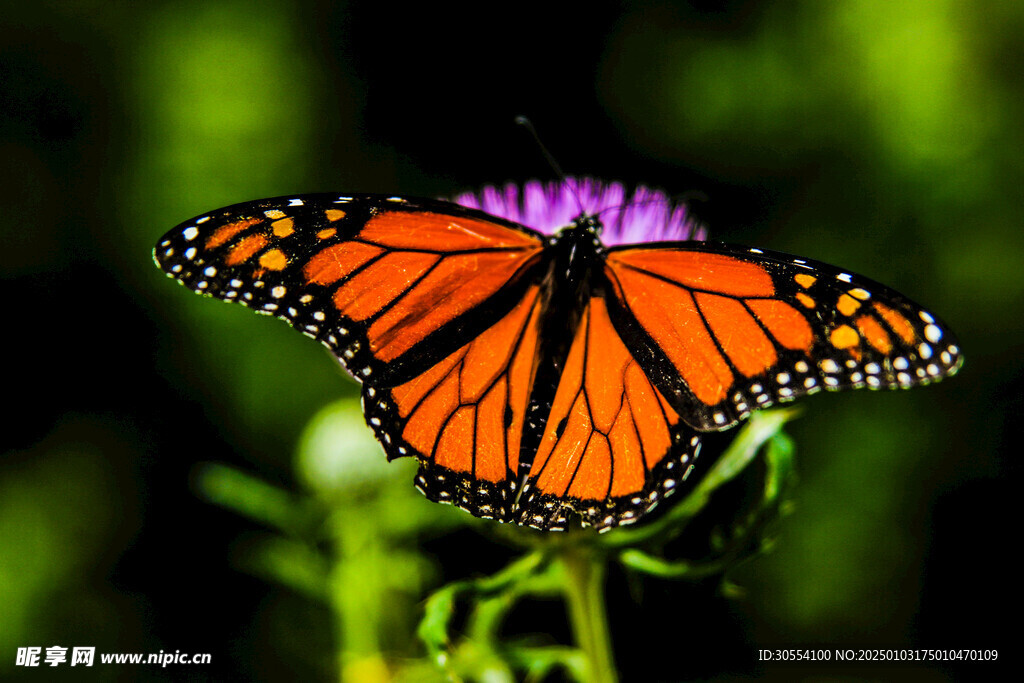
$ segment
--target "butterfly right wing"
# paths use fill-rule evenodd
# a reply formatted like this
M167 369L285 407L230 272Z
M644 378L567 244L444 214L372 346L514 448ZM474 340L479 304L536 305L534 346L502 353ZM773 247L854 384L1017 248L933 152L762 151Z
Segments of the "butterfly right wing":
M583 523L602 531L637 521L663 498L672 494L691 471L701 443L697 433L682 421L626 347L610 319L606 300L601 296L592 296L588 301L561 374L540 443L515 517L518 523L542 529L564 529L572 513L578 514Z
M703 242L684 242L621 246L609 250L605 263L615 324L626 336L626 341L685 420L700 431L727 429L758 409L825 389L832 391L853 388L906 388L939 380L958 371L963 359L954 335L930 313L897 292L871 280L827 264L769 251Z

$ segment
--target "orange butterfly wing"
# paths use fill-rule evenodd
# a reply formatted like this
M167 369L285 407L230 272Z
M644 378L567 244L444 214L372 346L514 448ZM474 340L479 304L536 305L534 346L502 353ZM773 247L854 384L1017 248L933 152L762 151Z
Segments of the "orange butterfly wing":
M956 372L962 362L957 341L944 325L918 305L882 285L822 263L761 250L704 243L675 243L610 249L605 262L605 274L614 293L613 317L632 351L651 372L652 377L682 418L699 431L729 428L755 410L825 389L909 387L934 381Z
M387 449L389 457L416 455L421 465L415 484L430 500L457 505L477 516L507 521L511 516L516 493L516 479L529 395L533 381L538 342L537 329L541 310L538 286L531 286L512 310L488 329L421 374L397 386L384 388L364 387L364 402L367 419Z
M700 439L664 398L626 348L609 317L604 297L590 298L574 338L554 398L550 412L517 515L517 522L544 529L564 528L570 509L580 515L583 522L600 530L634 522L666 496L672 494L680 481L686 478L699 451Z
M153 253L158 265L174 278L197 292L244 304L261 313L275 315L329 347L358 379L389 383L412 376L503 316L520 299L543 244L540 236L518 225L446 203L376 196L305 195L297 198L276 198L232 206L184 223L164 236Z

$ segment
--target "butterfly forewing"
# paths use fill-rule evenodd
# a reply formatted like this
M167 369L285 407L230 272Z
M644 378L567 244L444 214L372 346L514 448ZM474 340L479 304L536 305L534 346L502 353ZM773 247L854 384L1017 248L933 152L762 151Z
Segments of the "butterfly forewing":
M279 316L305 334L325 343L357 378L393 382L413 376L495 322L515 304L529 282L530 265L536 261L543 243L540 236L520 226L448 203L377 196L304 195L235 205L188 221L166 235L155 248L155 260L164 271L195 291L252 307L257 312Z
M957 342L945 326L926 310L890 289L864 278L822 263L761 250L704 243L677 243L618 248L609 252L605 270L615 296L614 317L634 353L651 369L651 374L687 422L701 430L725 429L757 409L824 389L909 387L934 381L956 372L962 362Z

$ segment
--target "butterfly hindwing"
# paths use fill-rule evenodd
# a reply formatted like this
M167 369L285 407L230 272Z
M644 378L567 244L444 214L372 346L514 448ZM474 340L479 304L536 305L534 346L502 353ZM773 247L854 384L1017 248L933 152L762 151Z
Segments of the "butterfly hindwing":
M430 500L457 505L481 517L510 521L516 494L516 476L530 390L535 370L539 339L537 333L541 311L539 288L534 284L505 317L417 376L397 386L380 388L364 383L363 403L367 418L391 458L415 454L421 464L415 483Z
M584 523L601 530L634 522L666 496L688 475L699 449L700 439L671 407L626 348L610 320L604 297L591 297L574 338L554 398L539 447L530 470L527 490L516 516L518 523L545 529L565 527L568 510L578 513Z
M909 387L934 381L955 372L962 361L956 340L946 327L927 311L896 292L877 283L826 264L757 249L689 242L615 248L609 251L604 269L614 293L613 316L627 341L684 419L699 430L715 430L730 427L754 410L825 389Z

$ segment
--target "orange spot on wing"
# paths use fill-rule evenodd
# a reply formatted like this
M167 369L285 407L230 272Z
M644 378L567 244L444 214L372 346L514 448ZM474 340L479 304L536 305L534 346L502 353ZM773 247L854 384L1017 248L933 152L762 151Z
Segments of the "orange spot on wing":
M768 297L774 295L775 290L772 278L766 270L759 265L726 255L681 250L636 248L620 251L612 251L606 260L614 266L628 266L661 276L684 287L735 296L752 297Z
M802 292L798 292L795 296L798 301L805 307L809 309L812 309L816 307L816 303L813 298Z
M339 220L345 217L346 214L345 211L334 209L325 210L325 215L328 220L332 222Z
M762 372L777 362L777 355L771 341L740 301L712 294L695 293L695 299L723 350L733 364L743 375L750 377Z
M836 308L845 316L852 316L860 306L860 302L847 294L843 294L838 297Z
M908 344L913 344L916 339L916 335L913 326L903 315L891 308L879 302L874 302L875 309L903 341Z
M380 245L398 249L417 249L449 251L488 248L528 248L539 249L542 245L537 239L525 233L487 221L463 217L424 212L389 211L379 214L368 221L359 234L360 238Z
M260 233L256 233L243 238L237 243L231 247L224 260L225 264L229 266L235 266L245 262L269 243L269 239Z
M379 247L356 242L348 242L334 245L326 248L311 257L303 268L303 274L308 283L326 285L339 281L370 260L385 251Z
M875 319L868 315L862 315L856 319L856 324L860 332L870 345L883 354L889 354L892 348L892 343L888 334L885 330Z
M333 236L337 233L337 229L332 227L331 228L327 228L320 231L316 234L316 237L321 240L327 239Z
M287 266L288 262L287 256L280 249L271 249L262 255L259 259L259 264L264 268L275 271L283 270Z
M813 343L813 332L806 318L796 309L785 302L774 299L751 299L745 301L760 321L783 347L794 350L802 350L809 353Z
M813 285L816 281L816 277L805 273L800 273L794 276L794 280L803 288L808 288Z
M218 228L207 240L205 246L206 249L211 249L225 244L241 232L249 228L262 222L261 218L247 218L226 224Z
M271 226L275 236L279 238L284 238L294 233L294 220L289 217L274 221Z
M859 346L860 342L860 337L855 330L847 325L842 325L835 328L830 332L829 337L830 342L835 348L844 349Z

